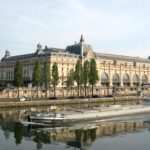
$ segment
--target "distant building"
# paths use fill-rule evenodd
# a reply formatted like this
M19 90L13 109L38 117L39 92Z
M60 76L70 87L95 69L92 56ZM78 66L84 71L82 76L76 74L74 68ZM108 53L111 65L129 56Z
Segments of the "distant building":
M96 60L99 77L99 81L97 82L97 86L103 86L107 87L117 86L122 87L126 86L131 87L142 85L144 83L149 83L150 79L150 59L145 59L143 58L126 56L98 53L94 52L91 46L85 43L82 35L79 42L72 45L68 46L64 49L47 47L46 45L43 49L42 44L38 44L35 52L28 54L15 56L11 56L9 51L7 50L4 57L1 59L0 66L0 83L12 83L14 76L14 67L17 60L20 60L23 64L23 73L24 81L27 85L32 79L33 70L35 59L39 59L42 67L45 60L49 60L50 68L55 62L58 64L60 80L58 87L62 87L66 86L66 82L67 76L71 68L75 68L76 62L80 57L83 61L88 60L90 61L93 57Z

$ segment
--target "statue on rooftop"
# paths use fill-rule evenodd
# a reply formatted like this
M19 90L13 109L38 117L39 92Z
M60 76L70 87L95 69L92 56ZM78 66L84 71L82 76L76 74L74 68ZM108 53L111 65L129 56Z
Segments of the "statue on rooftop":
M42 49L42 45L39 43L38 42L37 49L39 51L43 50Z
M36 54L37 53L38 54L42 54L43 52L42 45L39 43L37 46Z
M5 58L6 58L10 57L10 53L9 50L6 50L5 53Z
M83 34L82 34L80 39L80 43L83 43L84 41Z

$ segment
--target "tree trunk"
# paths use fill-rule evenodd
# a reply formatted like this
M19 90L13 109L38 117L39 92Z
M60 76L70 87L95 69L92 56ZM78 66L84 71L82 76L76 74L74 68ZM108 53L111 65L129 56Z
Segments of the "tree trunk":
M70 90L68 86L66 89L66 97L70 97Z
M109 96L109 87L107 85L107 96Z
M78 83L78 98L80 94L79 93L79 89L80 87Z
M9 94L10 90L8 88L7 90L8 98L9 100Z
M92 98L93 96L93 83L92 85Z
M18 88L18 99L20 97L19 86Z
M45 91L46 89L45 94L46 99L47 97L48 94L47 93L48 88L47 87L47 83L45 83Z
M48 95L47 97L48 93L46 92L48 92L46 88L46 90L45 93L46 91L45 96L47 100Z
M54 87L54 99L56 96L56 94L55 91L56 93L55 89L55 85Z
M37 86L37 99L38 97L38 84Z
M86 96L86 85L84 86L85 88L85 98Z
M71 88L71 97L73 97L72 89L72 85Z

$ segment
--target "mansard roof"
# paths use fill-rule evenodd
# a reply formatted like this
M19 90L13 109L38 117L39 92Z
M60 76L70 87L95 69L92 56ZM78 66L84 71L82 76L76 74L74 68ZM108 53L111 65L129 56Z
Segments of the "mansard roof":
M51 48L45 47L44 49L40 51L36 51L35 53L26 54L22 55L11 56L7 57L3 57L1 60L2 62L5 61L18 60L27 59L31 59L36 57L47 56L53 55L54 57L54 55L63 56L75 57L79 57L79 55L77 54L71 53L65 50L66 49L55 48Z
M32 54L28 54L20 55L12 56L5 58L5 57L1 59L1 61L5 61L9 60L7 61L12 60L25 59L31 58L35 57L35 53L30 53Z
M65 52L65 49L57 48L48 48L46 45L44 49L43 48L44 53L59 52Z
M46 55L44 56L48 55L46 56L54 55L63 56L67 56L67 55L71 57L79 57L80 55L80 53L76 53L79 51L73 51L73 49L75 50L79 47L71 47L73 48L72 51L67 49L65 50L66 49L52 48L47 49L49 48L43 50L43 53L42 53L38 55L37 53L33 53L21 55L6 57L2 58L1 62L2 61L9 61L14 60L27 59L31 59L37 57L43 56ZM96 57L103 59L108 59L112 60L113 59L121 61L133 61L146 63L150 63L150 59L143 58L137 57L126 56L120 55L111 54L101 53L95 53ZM92 50L90 46L86 45L84 45L84 55L87 55L85 54Z
M93 50L91 45L85 44L84 39L82 34L79 43L76 43L72 45L67 46L66 49L55 48L47 47L46 45L44 49L43 49L41 44L39 43L37 46L36 52L34 53L22 55L14 56L10 56L9 50L8 52L7 50L5 56L0 60L2 61L13 60L30 59L37 57L45 56L49 56L53 55L53 56L57 55L58 56L63 56L76 57L85 56L85 58L90 51L91 54L91 52L97 57L103 59L108 59L112 60L113 59L121 61L132 61L137 62L150 63L150 59L135 57L119 55L111 54L99 53L95 53Z
M81 45L83 49L83 55L84 55L90 51L94 51L92 50L92 46L87 44L82 44L82 46L79 42L78 44L71 45L66 47L66 51L68 51L68 52L76 54L81 55Z
M79 42L80 43L76 43L75 41L75 44L67 46L66 49L66 51L72 53L80 55L82 57L86 55L89 51L93 51L92 48L92 46L88 44L85 44L84 39L82 34Z
M133 63L133 61L137 62L150 63L150 59L143 58L137 57L128 56L120 55L113 54L99 53L95 53L97 57L104 59L108 59L112 60L113 59L121 61L132 61Z
M55 53L64 52L65 50L66 49L52 48L46 48L48 49L44 49L39 52L40 51L36 51L35 53L26 54L22 55L11 56L7 57L4 57L0 60L3 61L17 60L22 59L29 59L41 56L46 55L50 55L52 51L53 52L57 52Z

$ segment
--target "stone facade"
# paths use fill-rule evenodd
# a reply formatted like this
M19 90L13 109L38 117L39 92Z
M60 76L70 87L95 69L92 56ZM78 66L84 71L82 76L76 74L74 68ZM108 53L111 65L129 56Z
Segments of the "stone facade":
M5 56L1 59L0 66L0 84L9 83L13 82L14 74L14 67L17 60L22 61L23 65L23 74L25 83L29 83L32 79L33 69L35 60L38 59L40 60L41 66L43 66L45 60L49 60L50 69L55 62L58 64L59 74L59 83L58 87L66 87L66 82L67 76L70 70L75 68L76 63L79 58L81 58L83 63L86 59L90 61L93 57L96 60L99 77L99 81L97 83L96 87L106 87L104 88L118 87L125 88L123 87L131 88L138 87L144 83L150 83L150 59L147 59L136 57L125 56L108 54L99 53L95 53L90 45L86 44L84 41L83 36L81 36L80 42L66 47L66 49L52 48L45 46L45 48L42 48L41 44L38 44L35 53L28 54L16 56L10 56L10 53L7 49Z

